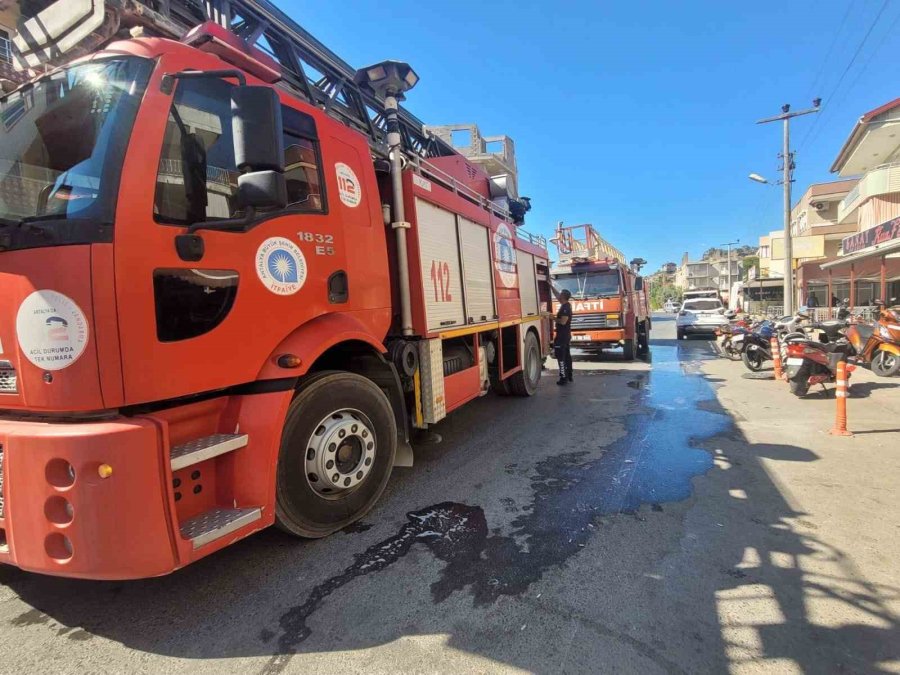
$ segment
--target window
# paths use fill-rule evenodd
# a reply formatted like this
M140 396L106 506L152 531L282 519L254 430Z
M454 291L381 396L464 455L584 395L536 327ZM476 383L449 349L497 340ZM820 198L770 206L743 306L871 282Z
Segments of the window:
M608 297L618 295L620 286L619 271L607 271L605 272L577 273L569 275L560 275L555 277L553 281L555 287L560 291L564 289L569 290L573 298L578 299L593 297Z
M284 126L285 170L288 199L288 209L309 212L324 212L324 203L322 188L323 184L315 126L312 117L288 107L282 106L282 113Z
M12 64L12 56L10 40L8 31L6 29L0 28L0 63Z
M690 311L704 311L721 309L723 306L720 301L711 299L703 299L699 300L686 300L683 305L682 309Z
M154 211L158 221L186 224L239 217L243 214L237 203L237 180L240 173L235 164L232 130L230 91L232 84L217 78L180 80L170 112L158 172ZM290 211L322 212L324 204L318 146L314 121L310 116L283 106L286 176Z

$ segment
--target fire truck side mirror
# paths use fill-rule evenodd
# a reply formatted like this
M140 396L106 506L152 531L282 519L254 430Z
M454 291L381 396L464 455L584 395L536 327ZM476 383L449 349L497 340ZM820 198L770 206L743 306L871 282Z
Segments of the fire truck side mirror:
M639 291L643 290L643 278L639 276L638 275L635 279L634 284L634 289L635 291Z
M231 96L232 125L235 161L238 168L243 172L269 171L284 172L283 128L281 106L275 90L269 87L240 85L232 88Z
M232 125L235 161L242 173L238 178L238 205L244 209L284 208L287 203L287 194L284 167L283 127L281 105L275 90L269 87L240 85L231 89Z

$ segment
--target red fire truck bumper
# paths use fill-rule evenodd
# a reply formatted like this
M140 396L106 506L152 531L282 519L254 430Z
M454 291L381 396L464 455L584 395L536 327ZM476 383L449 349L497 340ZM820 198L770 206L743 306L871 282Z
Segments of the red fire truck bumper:
M168 508L164 498L164 475L160 462L160 431L150 420L115 418L106 421L80 424L0 421L0 496L0 562L38 573L97 579L121 579L154 576L172 571L176 566L175 543L172 538Z
M604 346L609 347L614 345L625 339L625 331L622 329L608 329L610 330L587 331L573 331L572 342L572 347L600 347Z

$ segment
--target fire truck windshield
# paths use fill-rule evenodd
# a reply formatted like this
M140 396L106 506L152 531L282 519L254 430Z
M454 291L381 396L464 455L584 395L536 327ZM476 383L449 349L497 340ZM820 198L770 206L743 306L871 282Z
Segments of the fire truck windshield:
M589 272L556 276L553 280L554 285L558 291L565 289L569 290L573 297L578 299L613 296L618 295L620 284L618 271L613 270L601 272Z
M110 240L120 172L131 129L152 65L150 60L127 57L88 62L55 72L7 96L0 105L0 231L4 235L3 248L26 248L35 246Z

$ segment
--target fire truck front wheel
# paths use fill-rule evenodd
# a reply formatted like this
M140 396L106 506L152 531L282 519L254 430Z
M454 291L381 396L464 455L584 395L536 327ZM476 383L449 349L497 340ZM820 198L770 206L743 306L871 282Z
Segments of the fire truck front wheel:
M323 537L347 526L365 515L384 491L394 463L397 441L396 421L388 399L378 386L362 376L345 372L318 373L304 383L289 408L283 432L276 477L276 523L282 529L294 535L311 538Z

